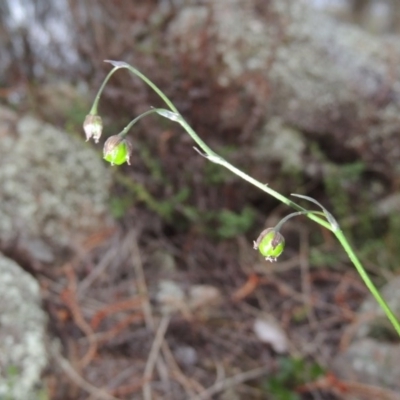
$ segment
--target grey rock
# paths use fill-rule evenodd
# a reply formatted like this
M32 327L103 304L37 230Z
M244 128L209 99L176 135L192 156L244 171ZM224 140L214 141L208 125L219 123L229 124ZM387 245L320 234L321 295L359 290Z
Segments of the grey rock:
M161 308L164 313L174 312L175 311L180 310L186 306L186 302L184 289L180 285L180 284L172 280L165 279L160 281L158 290L156 294L156 298Z
M171 50L177 43L186 51L185 56L196 62L199 56L198 46L205 32L211 32L210 51L222 62L210 78L225 88L239 86L242 94L233 98L232 113L221 112L220 119L225 127L225 119L232 120L232 114L239 115L250 99L266 123L272 116L279 116L283 123L318 139L328 136L332 141L332 148L344 148L356 152L367 165L383 154L387 168L391 168L396 174L400 174L400 147L396 146L400 119L400 68L388 60L400 56L399 40L395 37L379 37L369 34L358 27L339 22L330 16L313 8L308 1L270 0L264 7L252 0L244 2L235 0L227 2L211 2L201 9L195 7L182 9L170 25ZM245 115L233 128L239 128L247 123L251 116ZM257 12L260 7L263 11Z
M400 193L396 192L380 200L375 206L375 211L377 215L382 216L386 216L392 214L398 213L400 210Z
M112 223L107 211L108 192L111 179L109 171L102 162L101 158L88 144L30 115L26 115L18 119L16 115L8 109L0 108L0 242L4 249L10 243L18 242L18 247L33 256L48 262L53 258L51 253L61 248L74 246L79 241L97 230Z
M306 145L305 141L300 132L293 128L284 124L280 118L274 117L266 124L254 148L253 153L254 159L261 161L266 160L280 161L282 164L282 169L285 171L300 171L304 169L303 155Z
M198 361L198 356L197 351L192 347L187 345L183 345L178 347L174 350L174 354L178 362L182 365L188 367L195 365Z
M365 338L356 341L349 346L344 353L337 356L334 362L334 368L338 375L344 379L354 381L360 382L371 385L383 387L394 390L400 390L400 365L398 361L400 358L400 346L395 344L385 343L369 338Z
M40 305L40 295L39 286L35 279L13 261L5 257L0 252L0 398L19 400L36 400L42 391L41 384L41 375L48 362L48 355L46 349L46 328L47 318Z

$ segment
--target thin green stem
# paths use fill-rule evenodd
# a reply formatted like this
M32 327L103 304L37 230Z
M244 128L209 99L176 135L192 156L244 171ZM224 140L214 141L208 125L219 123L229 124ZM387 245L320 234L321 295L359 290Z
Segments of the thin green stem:
M267 186L267 185L260 182L240 170L218 155L204 142L184 119L177 109L169 99L155 84L139 71L135 68L127 64L123 64L120 68L126 68L135 75L137 76L150 86L162 99L168 106L169 108L179 116L179 122L186 131L198 145L206 154L212 162L220 164L238 176L272 196L283 203L299 211L306 211L304 208ZM331 230L331 226L323 219L313 214L309 214L307 217L328 229Z
M334 233L338 240L341 244L350 259L356 268L358 272L365 284L388 318L399 335L400 337L400 326L399 322L397 318L389 306L383 298L369 277L361 263L357 257L349 243L341 230L334 231Z
M194 130L190 127L186 121L182 119L181 124L183 127L192 138L203 150L211 161L223 166L238 176L285 204L299 211L308 211L296 203L272 189L269 186L258 181L234 166L211 150L198 136ZM307 214L307 217L328 229L331 230L331 227L329 223L323 219L313 214Z
M158 109L151 109L141 114L130 122L119 134L120 135L124 137L126 136L128 132L132 127L135 124L141 119L153 113L158 113Z
M134 75L138 76L141 79L157 93L164 101L168 106L171 110L178 114L179 114L178 110L177 109L174 105L168 98L155 84L139 71L135 68L130 65L126 64L127 65L122 66L122 68L126 68L131 71Z
M281 220L279 222L274 228L275 231L279 232L283 225L290 219L297 216L311 214L315 214L324 215L324 213L320 211L310 211L306 210L308 211L298 211L290 214L286 216Z

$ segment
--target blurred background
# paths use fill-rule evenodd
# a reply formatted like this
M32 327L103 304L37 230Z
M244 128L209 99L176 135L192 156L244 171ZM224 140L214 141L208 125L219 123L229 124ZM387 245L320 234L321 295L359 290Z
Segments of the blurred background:
M85 143L82 123L110 66L103 60L122 60L135 66L163 90L203 140L226 160L284 195L298 193L316 198L335 215L367 270L395 311L400 312L399 244L400 226L400 2L393 0L227 0L215 2L206 0L3 0L0 9L0 399L48 400L113 399L269 399L273 400L338 399L397 399L400 392L399 340L368 293L346 255L330 233L303 217L292 218L283 228L287 248L277 263L267 263L252 247L262 229L274 226L292 210L194 152L192 139L178 125L154 115L142 119L129 133L134 145L131 166L113 167L102 161L102 144L139 114L164 103L148 86L124 69L116 72L105 89L98 109L105 125L100 144Z

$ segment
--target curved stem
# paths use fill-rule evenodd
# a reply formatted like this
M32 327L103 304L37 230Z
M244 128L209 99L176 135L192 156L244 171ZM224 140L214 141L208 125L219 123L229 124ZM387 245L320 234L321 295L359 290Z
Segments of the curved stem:
M158 113L158 109L151 109L141 114L130 122L119 134L120 135L123 137L125 137L134 124L144 117L149 115L153 113Z
M274 230L278 232L279 232L283 225L285 223L290 219L297 216L311 214L315 214L324 215L324 213L319 211L310 211L306 210L308 211L298 211L290 214L286 216L281 220L279 222L275 227Z
M178 110L177 109L174 105L162 91L150 80L143 74L135 68L128 64L123 65L118 68L126 68L141 79L157 93L164 101L168 106L171 110L178 114L179 114Z
M272 189L265 184L258 181L237 168L221 157L216 153L204 142L184 119L177 109L164 93L151 81L144 75L135 68L127 64L121 64L120 68L127 68L132 73L137 76L150 86L162 99L167 104L169 108L179 116L179 122L186 131L198 145L206 154L212 162L219 164L223 166L238 176L285 204L299 211L306 211L305 209L296 203ZM307 217L328 229L331 230L330 224L323 219L313 214L307 214Z

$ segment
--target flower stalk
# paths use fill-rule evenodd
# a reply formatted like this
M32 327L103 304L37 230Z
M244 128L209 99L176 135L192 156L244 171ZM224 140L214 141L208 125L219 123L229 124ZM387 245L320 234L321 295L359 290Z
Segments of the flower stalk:
M105 60L114 67L108 74L100 88L90 111L90 115L97 115L97 109L100 97L105 86L113 73L120 69L126 68L133 74L138 77L148 85L156 92L170 109L153 109L141 115L131 122L119 135L124 136L137 120L153 112L155 112L164 117L179 123L192 138L201 150L195 148L195 150L208 160L224 167L241 178L290 207L298 212L290 215L280 222L297 215L304 214L310 219L329 230L333 232L352 262L360 276L369 290L383 310L400 337L400 324L395 315L381 295L368 275L334 217L319 203L314 199L307 196L299 195L292 195L294 196L314 203L321 207L322 212L308 211L298 204L274 190L267 185L256 180L231 164L216 153L203 141L185 120L174 105L162 91L149 79L134 67L124 62L109 60ZM255 241L255 246L260 247L264 240L266 240L263 250L267 257L274 259L282 253L284 245L284 239L280 235L279 230L272 228L272 232L267 230L261 233L263 236Z

